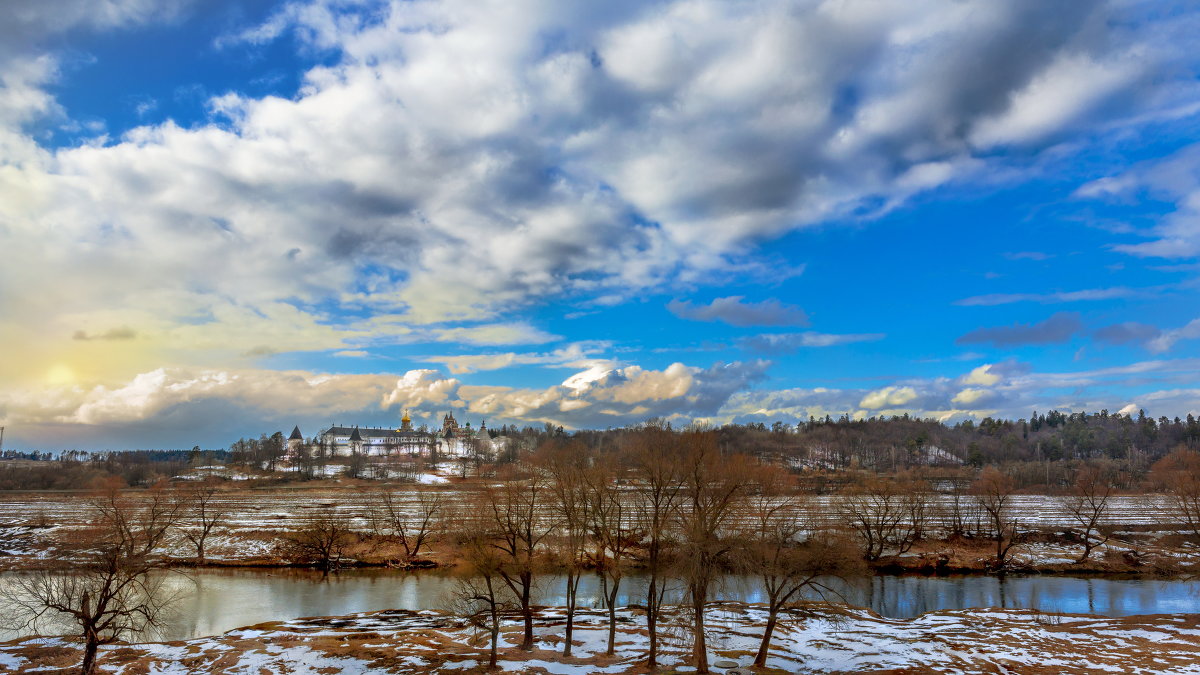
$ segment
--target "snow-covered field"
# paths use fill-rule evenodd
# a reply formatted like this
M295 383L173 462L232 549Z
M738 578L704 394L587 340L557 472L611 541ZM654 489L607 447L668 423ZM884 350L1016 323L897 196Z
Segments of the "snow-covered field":
M351 517L354 528L368 529L371 508L378 500L378 487L346 486L247 488L236 483L219 495L219 507L229 513L213 532L206 557L214 561L243 561L270 557L281 538L318 514L335 513ZM51 541L65 531L86 525L90 517L85 495L77 493L28 493L0 494L0 569L22 566L28 562L54 555L47 551ZM1153 544L1139 530L1160 528L1160 534L1172 531L1169 504L1157 494L1114 497L1109 522L1123 528L1109 545L1124 551L1134 547L1129 541L1138 540L1138 549ZM1022 529L1068 529L1075 525L1061 497L1025 495L1016 497L1014 511L1020 517ZM462 503L472 491L462 484L445 484L449 479L437 472L418 476L419 484L395 489L402 499L416 501L423 492L435 491L444 494L449 508ZM1041 546L1022 554L1025 562L1036 563L1044 559L1065 563L1078 556L1077 546ZM182 537L177 537L168 553L180 558L195 555ZM949 508L949 497L941 496L930 514L936 519ZM827 499L817 499L813 505L815 520L830 507Z
M235 487L221 493L214 501L214 506L227 514L213 531L207 543L207 558L213 561L247 560L271 555L284 535L301 527L314 516L333 513L350 517L353 528L369 530L372 506L379 500L377 488L341 488L337 487L248 489ZM53 557L52 542L72 530L87 525L91 517L86 494L45 492L41 493L9 493L0 495L0 569L22 565L23 560ZM446 491L450 502L462 500L464 493L433 484L439 476L431 476L430 485L396 490L401 502L420 499L421 491ZM167 552L174 557L191 557L196 553L182 536L175 536ZM194 525L185 518L182 527Z
M787 673L896 672L948 673L1200 673L1200 615L1158 615L1116 619L1010 610L935 612L907 621L884 619L868 611L821 604L804 611L792 610L777 628L767 666ZM102 649L100 668L105 673L253 673L260 674L377 673L479 673L486 662L487 637L475 633L463 620L436 611L393 611L262 624L229 632L221 636L180 642L108 646ZM607 628L603 611L580 611L572 658L561 658L563 609L546 607L538 613L536 649L527 653L514 648L520 639L519 618L510 615L505 622L500 649L501 672L570 674L643 672L646 641L643 613L634 609L620 610L616 656L603 656ZM725 603L712 606L708 614L710 658L750 666L761 636L766 613L761 606ZM0 644L0 667L17 674L72 666L80 656L77 644L58 638L34 638ZM689 648L683 615L673 615L674 625L665 626L662 659L666 672L685 672Z

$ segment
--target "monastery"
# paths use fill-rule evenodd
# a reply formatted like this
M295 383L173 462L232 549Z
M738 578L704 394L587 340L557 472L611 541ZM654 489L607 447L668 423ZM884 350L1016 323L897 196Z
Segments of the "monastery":
M485 422L481 421L477 429L472 428L470 421L461 427L451 412L443 417L442 429L435 431L414 428L407 410L402 417L400 427L395 429L368 427L333 425L319 432L316 441L329 449L330 456L346 456L356 453L367 456L389 456L402 454L435 458L459 457L469 455L477 442L487 442L489 451L496 445L487 430ZM289 452L294 452L304 439L297 426L288 441Z

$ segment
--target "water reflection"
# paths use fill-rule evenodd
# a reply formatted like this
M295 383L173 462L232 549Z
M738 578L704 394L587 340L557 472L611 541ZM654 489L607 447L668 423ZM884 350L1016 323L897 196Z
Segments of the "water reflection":
M353 570L323 578L320 573L304 570L278 570L197 570L185 575L171 574L171 586L183 596L159 639L181 639L214 634L257 623L309 616L338 615L385 609L445 608L454 577L439 571L408 573L390 570ZM1091 613L1109 616L1197 612L1200 582L1052 577L912 577L878 576L849 583L834 581L830 582L846 602L870 608L885 617L908 618L936 610L986 607L1027 608L1050 612ZM758 602L765 600L755 578L726 576L714 598ZM560 605L565 602L565 580L544 576L535 595L537 604ZM623 580L618 605L643 603L647 579L634 575ZM599 577L586 577L580 587L580 605L600 608L602 595ZM682 588L674 587L668 593L669 602L682 600ZM15 633L0 633L0 640L15 637ZM13 573L0 574L2 585Z

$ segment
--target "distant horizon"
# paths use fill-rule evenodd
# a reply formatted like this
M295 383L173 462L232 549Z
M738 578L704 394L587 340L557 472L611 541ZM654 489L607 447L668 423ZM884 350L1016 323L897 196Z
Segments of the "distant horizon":
M326 0L15 1L0 8L0 418L6 448L142 448L221 444L268 429L335 418L388 427L407 408L424 421L449 411L474 422L604 429L652 418L721 424L903 414L946 422L1027 416L1032 410L1153 412L1170 418L1200 415L1200 142L1200 7L1190 2L923 0L911 3L687 0L600 3Z
M67 452L101 453L108 452L190 452L199 447L201 452L228 451L233 444L242 439L255 439L280 433L286 438L288 431L281 428L238 437L219 447L204 447L194 444L190 448L185 446L167 447L84 448L72 447L10 447L7 442L0 450L11 450L16 452L60 454ZM1050 409L1042 411L1030 411L1029 417L1011 418L999 417L991 418L1002 422L1021 423L1028 422L1034 414L1061 413L1065 415L1080 414L1099 417L1105 410L1069 412ZM1139 412L1144 412L1146 419L1159 423L1165 418L1172 423L1178 422L1187 423L1187 416L1152 415L1149 411L1139 411L1128 413L1108 411L1110 417L1121 416L1136 420ZM315 438L320 431L336 426L358 427L364 429L393 429L399 426L362 425L331 423L317 426L315 433L303 433L303 425L292 425L300 429L306 441ZM929 417L915 417L909 414L909 419L938 424L950 429L967 422L978 423L976 419L965 419L951 422ZM628 425L599 428L563 428L568 433L583 431L609 431L638 426L653 421L648 419ZM729 422L712 426L716 428L727 426L746 426L762 424L770 428L776 421ZM850 422L867 421L889 421L893 419L904 419L902 414L893 416L874 416L862 418L850 418ZM431 423L420 423L413 419L413 426L417 428L426 427L432 429L436 426ZM526 424L516 425L518 429L542 427L544 425ZM488 429L498 429L515 425L502 423L494 426L489 424ZM787 424L793 430L808 420ZM832 423L840 423L841 417L830 416ZM690 425L673 425L677 429L683 429ZM814 419L820 423L824 417Z

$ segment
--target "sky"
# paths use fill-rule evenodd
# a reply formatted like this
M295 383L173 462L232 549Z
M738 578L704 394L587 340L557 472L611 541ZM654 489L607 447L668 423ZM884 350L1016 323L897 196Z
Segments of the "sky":
M11 0L0 6L0 418L6 449L208 448L298 425L308 437L331 424L395 427L406 408L416 423L438 425L449 411L462 422L606 429L654 418L720 424L908 414L946 421L1101 409L1173 417L1200 412L1200 7L1185 1L912 0L546 1L520 0Z

